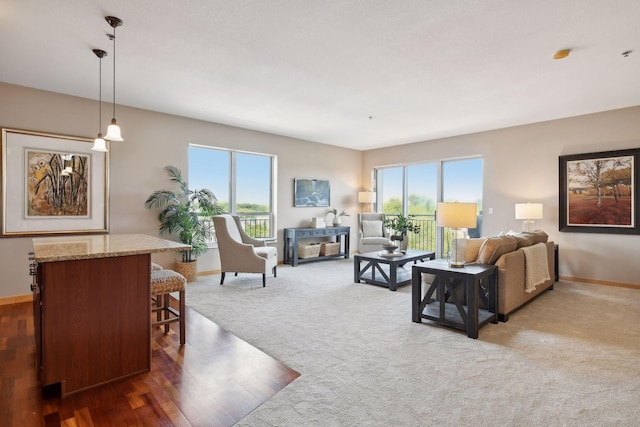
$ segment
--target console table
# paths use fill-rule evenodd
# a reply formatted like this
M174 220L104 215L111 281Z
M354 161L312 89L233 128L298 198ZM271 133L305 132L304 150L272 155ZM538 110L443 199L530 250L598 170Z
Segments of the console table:
M336 227L316 228L307 228L303 227L297 228L284 228L284 264L291 263L292 266L297 266L299 263L325 260L342 257L349 258L350 236L350 226L340 226ZM335 255L326 256L303 259L299 259L298 254L299 239L323 238L325 237L336 237L336 241L342 244L339 253ZM342 243L342 236L344 236L344 246Z
M497 267L493 265L468 264L461 268L449 267L448 261L439 259L412 266L412 321L418 323L424 318L440 324L464 330L470 338L477 338L479 328L490 322L498 323L497 309L498 305L497 278ZM422 293L422 272L434 275L434 279L423 298ZM483 308L479 308L482 302Z

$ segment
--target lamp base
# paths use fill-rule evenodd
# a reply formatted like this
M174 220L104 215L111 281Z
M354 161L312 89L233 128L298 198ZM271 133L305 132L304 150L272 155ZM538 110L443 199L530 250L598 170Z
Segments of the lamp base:
M522 224L522 231L525 232L531 232L535 231L535 221L531 220L524 220Z
M454 229L450 229L450 247L448 253L448 263L450 268L463 268L466 262L466 230L464 229L452 228Z

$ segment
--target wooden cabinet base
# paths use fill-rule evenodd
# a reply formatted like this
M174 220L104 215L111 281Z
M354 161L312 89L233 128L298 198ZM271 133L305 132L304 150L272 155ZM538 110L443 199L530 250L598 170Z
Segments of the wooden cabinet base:
M40 312L33 315L36 322L37 359L40 363L42 387L58 384L62 396L149 371L151 366L150 323L150 254L137 255L38 263L37 286L39 290Z

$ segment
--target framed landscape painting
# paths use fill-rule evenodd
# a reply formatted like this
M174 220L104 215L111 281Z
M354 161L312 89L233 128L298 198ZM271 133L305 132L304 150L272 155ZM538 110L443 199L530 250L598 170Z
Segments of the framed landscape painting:
M330 203L330 184L328 180L306 179L294 178L294 207L329 207Z
M640 149L623 150L563 156L559 157L560 195L560 231L601 233L640 234L639 216L637 204L639 193L637 185L639 177L638 164Z
M75 137L12 129L2 128L1 166L2 170L2 220L0 233L2 237L84 233L106 233L108 229L108 153L91 151L93 140L87 138Z

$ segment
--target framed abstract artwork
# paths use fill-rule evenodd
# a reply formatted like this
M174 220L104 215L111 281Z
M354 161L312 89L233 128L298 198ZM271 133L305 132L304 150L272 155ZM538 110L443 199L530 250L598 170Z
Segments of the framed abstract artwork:
M329 207L330 203L330 184L328 180L306 179L294 178L294 207Z
M639 195L638 186L639 175L638 164L640 149L623 150L559 156L560 197L559 206L560 231L575 232L630 234L640 234L640 217L637 204Z
M91 151L93 140L87 138L75 137L22 130L2 128L1 166L2 176L2 220L0 233L2 237L43 235L103 233L108 232L108 153Z

